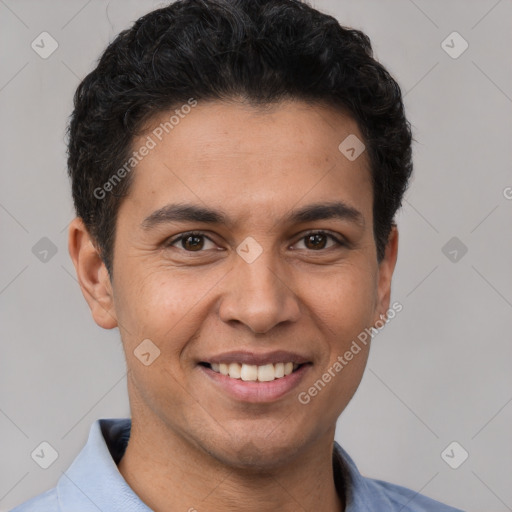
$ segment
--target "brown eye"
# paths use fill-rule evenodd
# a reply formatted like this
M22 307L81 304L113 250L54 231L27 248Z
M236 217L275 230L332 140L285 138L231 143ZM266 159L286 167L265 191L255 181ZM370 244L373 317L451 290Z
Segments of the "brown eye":
M200 235L186 235L188 236L181 238L182 246L184 249L193 251L200 250L204 245L204 238Z
M214 246L213 242L205 235L199 232L187 232L189 233L184 233L166 243L166 247L174 247L178 249L182 249L188 252L202 252L205 247L205 243L210 242ZM180 242L180 246L177 246L178 242Z
M328 233L319 231L308 233L299 240L304 242L305 248L314 251L319 251L324 249L328 249L332 248L336 246L344 246L345 244L340 240ZM334 244L328 247L327 248L327 243L328 239L334 240Z
M305 238L306 242L306 246L311 249L321 249L325 248L326 242L326 235L322 234L310 234L312 235L307 235Z

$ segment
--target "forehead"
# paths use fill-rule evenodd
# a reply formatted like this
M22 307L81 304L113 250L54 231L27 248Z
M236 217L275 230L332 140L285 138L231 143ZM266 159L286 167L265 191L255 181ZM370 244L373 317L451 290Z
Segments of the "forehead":
M152 148L136 165L129 195L126 202L141 218L171 202L177 201L221 207L225 211L231 209L234 214L246 218L251 214L264 213L278 217L280 211L287 211L300 202L314 203L341 200L363 211L365 218L371 211L372 189L367 155L364 151L356 160L349 160L339 149L340 143L349 137L363 138L354 119L337 110L324 106L288 101L263 109L232 102L198 102L195 107L184 109L176 108L159 114L152 119L143 135L134 140L133 150L148 144Z

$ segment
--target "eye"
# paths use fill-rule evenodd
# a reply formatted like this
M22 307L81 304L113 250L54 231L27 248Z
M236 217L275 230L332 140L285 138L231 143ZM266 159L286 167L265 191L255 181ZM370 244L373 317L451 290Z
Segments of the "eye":
M317 251L325 249L329 249L338 246L347 246L344 242L328 232L320 231L311 231L302 236L299 240L299 242L304 241L305 248L313 251ZM175 247L177 243L181 243L181 247L177 247L189 252L202 252L202 249L208 249L205 245L205 241L209 242L214 246L210 248L215 248L216 246L212 240L203 233L194 231L195 232L186 232L170 240L166 243L166 247ZM326 248L327 239L330 239L335 242L330 246Z
M211 240L207 236L201 232L188 232L182 234L166 243L166 246L169 247L175 246L176 242L181 242L181 248L189 252L201 252L205 245L205 239L211 243L215 246Z
M318 251L324 249L328 249L332 248L336 246L345 246L346 244L342 241L333 235L327 232L321 231L311 231L302 236L299 242L303 241L306 248L314 251ZM326 240L329 238L334 241L334 245L329 246L331 247L326 247Z

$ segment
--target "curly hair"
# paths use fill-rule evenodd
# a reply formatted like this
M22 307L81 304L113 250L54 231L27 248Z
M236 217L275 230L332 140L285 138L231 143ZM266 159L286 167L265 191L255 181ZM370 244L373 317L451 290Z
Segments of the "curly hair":
M405 116L400 87L386 69L374 59L370 39L361 31L341 26L336 19L317 10L301 0L179 0L163 8L152 11L136 21L131 28L121 32L105 50L96 67L79 85L74 97L74 109L69 123L68 168L76 214L82 218L111 277L117 212L131 185L133 173L128 174L111 192L100 198L96 192L130 156L134 138L153 116L194 99L222 101L242 97L252 105L266 106L288 98L326 104L346 110L357 122L368 154L373 188L374 235L378 261L382 260L396 212L399 208L412 171L411 128Z

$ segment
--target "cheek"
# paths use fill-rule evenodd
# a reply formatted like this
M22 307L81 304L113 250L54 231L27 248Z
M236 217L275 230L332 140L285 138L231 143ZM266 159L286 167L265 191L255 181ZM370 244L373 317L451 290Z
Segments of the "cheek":
M137 276L132 274L129 284L118 291L123 297L120 318L123 343L127 364L131 372L132 397L139 399L158 415L165 410L175 411L177 408L188 407L192 408L196 402L189 393L169 392L170 389L180 389L180 384L185 378L180 357L185 346L191 340L201 324L197 317L197 313L200 309L201 299L212 285L206 283L198 285L197 279L192 280L176 271L159 268ZM149 352L150 356L143 358Z
M320 387L324 384L326 389L318 403L324 402L322 406L330 410L334 417L346 406L360 383L367 361L371 338L366 330L372 325L376 299L375 275L372 268L362 265L351 265L333 274L322 286L311 288L308 297L310 309L316 312L318 325L322 330L326 345L326 357L321 361Z
M118 314L124 343L133 349L141 340L149 338L167 355L180 353L181 349L201 326L199 316L208 302L208 293L214 289L221 276L216 273L182 272L177 269L161 268L161 267L138 277L133 275L128 285L119 288L120 304Z
M320 279L310 279L304 285L304 297L309 309L317 314L320 328L325 327L325 335L330 339L336 339L338 344L351 336L356 336L363 329L371 324L376 304L376 281L374 271L362 265L344 264L344 268L334 268L332 273Z

